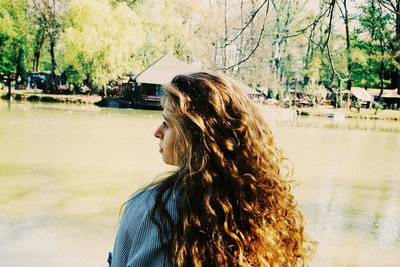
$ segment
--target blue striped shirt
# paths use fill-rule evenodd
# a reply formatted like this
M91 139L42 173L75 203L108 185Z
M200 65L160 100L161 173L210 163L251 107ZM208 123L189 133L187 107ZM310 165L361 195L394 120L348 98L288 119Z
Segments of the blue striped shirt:
M134 195L132 199L128 202L122 217L116 237L112 257L110 255L111 267L157 267L168 266L167 255L166 249L161 246L158 229L154 223L150 220L150 214L155 202L156 189L147 189ZM176 201L174 193L167 203L167 209L174 220L178 218L175 205Z

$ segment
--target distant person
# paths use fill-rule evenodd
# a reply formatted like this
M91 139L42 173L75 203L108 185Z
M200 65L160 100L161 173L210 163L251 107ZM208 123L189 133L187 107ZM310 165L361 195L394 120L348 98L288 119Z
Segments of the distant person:
M86 85L84 85L83 88L83 93L85 94L89 94L91 89Z
M90 92L90 88L85 84L81 84L81 86L79 88L80 93L85 94L89 94Z
M69 92L70 94L74 94L75 88L74 84L73 83L69 83L69 88L68 86Z
M16 81L15 84L15 89L18 90L22 88L20 88L21 82L21 78L22 77L18 76Z
M163 121L154 134L159 141L160 152L164 162L177 167L176 171L169 173L167 177L139 191L127 202L115 241L113 253L109 258L112 267L129 266L206 266L295 266L299 264L306 265L314 244L305 237L303 215L297 206L284 170L286 166L284 155L276 145L270 129L252 102L232 80L218 74L202 72L185 75L178 75L172 80L171 85L165 88Z
M33 89L37 89L36 79L33 75L31 78L31 88Z
M26 88L29 89L33 88L32 87L31 83L32 79L31 81L31 77L30 74L27 78L27 84Z

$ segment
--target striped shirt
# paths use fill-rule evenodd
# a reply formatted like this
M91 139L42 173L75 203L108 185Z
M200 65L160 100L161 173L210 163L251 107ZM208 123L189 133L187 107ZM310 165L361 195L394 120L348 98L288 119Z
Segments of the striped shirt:
M159 267L168 266L167 255L166 249L161 247L158 230L156 226L150 219L150 212L154 205L155 201L156 189L146 189L135 194L132 199L128 202L120 223L116 237L112 257L109 255L110 267ZM167 204L167 208L172 218L177 219L178 217L175 206L176 200L173 194Z

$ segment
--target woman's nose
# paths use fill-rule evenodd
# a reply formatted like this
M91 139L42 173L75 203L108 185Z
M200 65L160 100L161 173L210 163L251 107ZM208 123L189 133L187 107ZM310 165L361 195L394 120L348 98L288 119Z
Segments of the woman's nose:
M154 136L157 138L162 139L163 134L162 131L162 125L160 125L156 130L154 133Z

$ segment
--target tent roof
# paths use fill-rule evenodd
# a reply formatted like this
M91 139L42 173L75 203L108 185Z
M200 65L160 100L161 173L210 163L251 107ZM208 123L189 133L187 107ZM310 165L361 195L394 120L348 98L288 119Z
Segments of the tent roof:
M371 101L373 100L373 96L366 90L364 88L358 87L353 87L352 86L351 91L355 97L356 96L359 99L363 101Z
M166 84L170 83L173 77L179 74L184 74L199 71L201 69L190 64L184 62L178 59L171 54L168 54L163 57L159 59L138 75L136 76L136 80L138 83L161 84Z

